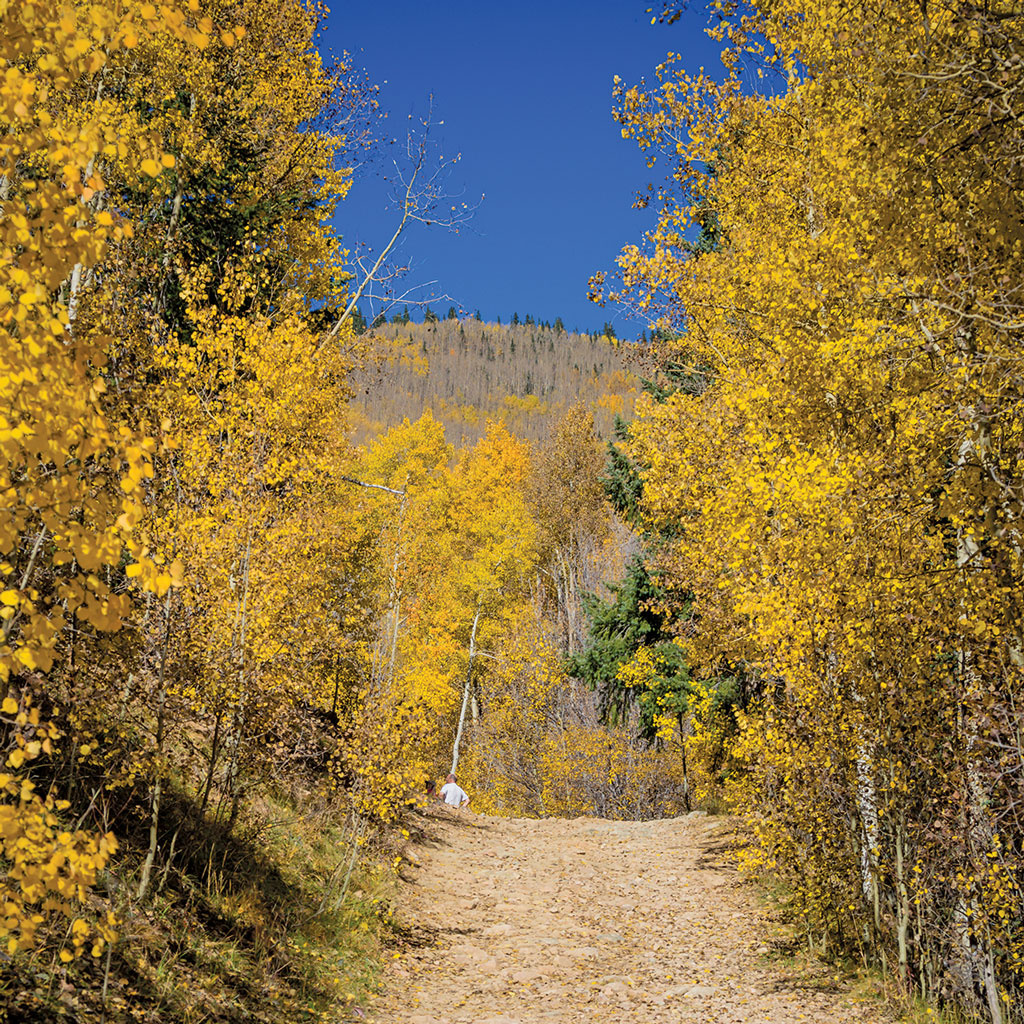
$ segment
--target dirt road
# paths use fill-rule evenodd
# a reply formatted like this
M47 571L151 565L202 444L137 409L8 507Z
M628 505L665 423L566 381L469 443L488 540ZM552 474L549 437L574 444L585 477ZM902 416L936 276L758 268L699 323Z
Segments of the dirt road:
M691 1024L797 1024L881 1024L889 1019L877 1002L862 1003L824 971L796 967L773 955L754 892L738 878L729 856L730 838L726 823L700 816L651 822L501 819L470 815L448 817L439 809L427 824L434 837L411 850L413 861L399 917L412 939L409 948L393 963L372 1019L380 1024Z

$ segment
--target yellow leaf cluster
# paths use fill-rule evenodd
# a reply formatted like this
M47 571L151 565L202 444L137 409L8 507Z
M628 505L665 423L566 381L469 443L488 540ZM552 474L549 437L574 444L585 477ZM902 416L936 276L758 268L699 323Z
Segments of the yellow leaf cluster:
M695 653L709 673L737 664L758 684L763 701L745 714L732 796L751 816L767 866L790 874L808 931L823 943L859 933L892 945L901 972L1000 1019L1004 993L1021 993L1019 959L999 937L1024 924L1024 904L1006 895L1024 857L1017 809L1024 771L1012 726L1022 691L1022 562L1024 399L1019 384L1019 304L1012 284L1024 241L1019 214L1022 121L992 113L1019 84L1024 22L1014 6L928 5L928 11L823 0L760 3L715 29L728 44L726 82L688 75L669 60L652 90L619 88L622 132L667 165L668 181L657 193L660 217L645 246L626 248L620 259L622 291L662 327L661 358L703 384L641 401L632 451L643 472L647 522L671 536L662 565L681 589L693 588L700 617ZM751 94L741 83L755 66L777 83L771 91ZM985 888L991 850L996 849L1000 897ZM926 964L951 964L942 982Z

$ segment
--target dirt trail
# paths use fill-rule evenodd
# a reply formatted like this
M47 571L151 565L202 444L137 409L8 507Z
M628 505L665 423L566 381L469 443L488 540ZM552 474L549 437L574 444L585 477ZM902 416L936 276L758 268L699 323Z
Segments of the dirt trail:
M782 966L770 954L757 901L731 865L729 832L725 823L699 816L651 822L498 819L466 814L457 818L439 810L428 821L433 838L410 851L414 860L399 917L414 939L391 967L372 1019L380 1024L669 1024L764 1024L873 1024L888 1020L877 1003L859 1003L824 973Z

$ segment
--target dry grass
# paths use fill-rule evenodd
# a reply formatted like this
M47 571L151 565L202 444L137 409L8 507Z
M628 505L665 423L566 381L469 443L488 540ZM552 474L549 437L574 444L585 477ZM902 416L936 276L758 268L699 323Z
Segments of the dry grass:
M140 907L134 899L139 857L130 847L106 879L106 901L120 916L119 937L109 956L63 965L51 951L0 964L0 1019L34 1024L59 1020L120 1024L210 1024L339 1022L353 1019L352 1008L365 1002L375 985L383 946L388 937L394 887L393 836L356 834L342 802L301 800L282 795L252 805L232 836L190 826L187 806L171 804L168 815L180 816L179 852L153 897Z

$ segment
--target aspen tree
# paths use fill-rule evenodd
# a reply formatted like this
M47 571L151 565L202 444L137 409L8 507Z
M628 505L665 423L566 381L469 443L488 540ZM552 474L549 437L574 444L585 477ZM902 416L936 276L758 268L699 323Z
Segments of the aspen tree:
M167 33L195 50L208 45L209 23L182 6L64 6L47 3L6 7L0 17L0 107L6 131L0 141L0 388L5 412L0 419L0 488L5 496L0 523L0 572L4 577L0 682L5 683L0 736L4 758L0 812L0 849L9 867L0 888L4 911L0 931L9 954L33 945L48 916L58 914L73 918L60 958L68 961L89 948L98 957L112 934L110 918L95 930L78 915L87 891L117 846L113 837L64 830L58 814L69 806L52 792L43 798L24 774L33 758L53 755L60 729L43 718L33 699L54 663L59 636L69 619L106 632L118 630L130 605L111 583L127 553L127 571L148 588L164 595L178 576L142 559L131 532L139 516L144 481L152 475L153 440L118 422L106 392L106 341L80 332L77 314L85 279L111 246L132 236L132 223L109 211L101 159L114 152L133 166L136 179L151 179L175 162L150 133L122 123L101 93L104 68L157 33ZM65 103L67 92L84 89L89 100L78 110Z
M620 296L668 329L658 343L665 361L709 368L709 388L641 404L631 451L644 470L644 513L652 524L675 532L662 558L663 578L695 592L700 634L691 641L696 659L709 668L723 657L755 666L763 685L761 709L747 715L734 753L747 761L732 794L749 812L764 864L790 875L809 938L820 946L868 935L875 954L891 947L905 983L928 995L952 992L968 1008L1000 1023L1022 991L1021 807L1024 761L1009 722L1021 696L1021 390L1016 365L1021 320L1013 270L1021 249L1022 121L1015 100L1023 67L1024 23L1016 6L932 3L912 9L786 0L748 5L720 4L716 33L725 43L726 80L685 73L671 57L651 90L618 85L621 130L666 169L667 184L650 195L660 219L644 244L622 252ZM713 212L720 248L694 256L692 233ZM772 87L759 95L740 88L746 74L765 76Z

